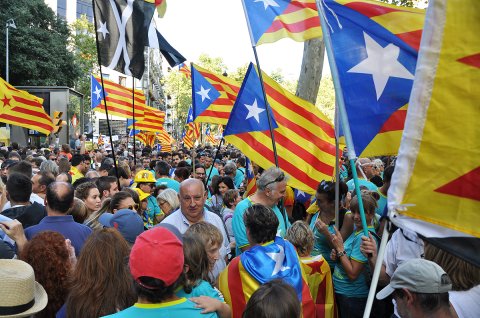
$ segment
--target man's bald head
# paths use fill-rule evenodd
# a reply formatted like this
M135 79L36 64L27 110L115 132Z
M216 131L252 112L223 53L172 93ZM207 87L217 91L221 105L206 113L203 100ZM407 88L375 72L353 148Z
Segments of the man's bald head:
M207 196L204 186L203 182L200 180L191 178L183 181L180 185L179 200L180 200L181 210L182 214L187 218L189 222L193 223L197 223L203 219L204 210L204 206Z
M182 192L182 190L193 187L199 187L203 190L204 190L204 186L203 182L199 179L191 178L189 178L180 183L180 195Z
M368 180L369 179L373 176L373 166L372 161L368 158L360 158L358 159L357 168L357 172L361 178L362 174L363 173L359 170L363 170L364 173Z
M49 210L65 214L69 210L72 205L74 201L74 190L71 184L64 182L52 182L47 188L45 200L45 204L48 210Z

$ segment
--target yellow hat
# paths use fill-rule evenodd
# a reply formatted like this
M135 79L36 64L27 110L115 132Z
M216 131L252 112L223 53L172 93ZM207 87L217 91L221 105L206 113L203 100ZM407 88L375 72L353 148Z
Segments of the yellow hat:
M135 175L134 182L137 183L155 183L156 181L156 180L152 172L147 170L141 170Z
M140 189L138 188L133 189L138 193L139 197L139 201L142 201L150 196L150 194L144 192Z

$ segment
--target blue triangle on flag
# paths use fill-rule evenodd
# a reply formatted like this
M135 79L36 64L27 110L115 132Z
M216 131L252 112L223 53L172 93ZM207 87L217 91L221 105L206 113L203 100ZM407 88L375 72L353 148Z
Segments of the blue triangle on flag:
M91 75L91 108L95 108L101 104L103 97L104 99L103 90L101 84L97 81L93 75ZM105 97L109 95L105 91Z
M217 89L215 89L211 83L192 66L191 72L192 76L192 93L193 115L193 121L206 110L220 95Z
M269 130L269 126L266 109L267 105L264 99L262 91L261 84L258 74L252 63L251 62L234 105L224 132L224 136L248 132L261 131L265 131ZM269 111L273 129L277 128L278 126L273 116L271 108L269 108Z
M194 121L193 114L193 108L191 104L189 110L190 111L188 111L186 123L188 124Z

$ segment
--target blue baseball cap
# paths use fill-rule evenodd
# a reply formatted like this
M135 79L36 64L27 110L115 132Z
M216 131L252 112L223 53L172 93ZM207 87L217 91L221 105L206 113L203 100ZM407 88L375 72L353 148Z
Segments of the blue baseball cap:
M123 209L116 212L115 214L107 213L102 214L99 219L99 223L106 227L112 227L117 229L120 233L128 242L133 244L136 240L137 236L144 232L144 224L142 218L134 211L127 209Z

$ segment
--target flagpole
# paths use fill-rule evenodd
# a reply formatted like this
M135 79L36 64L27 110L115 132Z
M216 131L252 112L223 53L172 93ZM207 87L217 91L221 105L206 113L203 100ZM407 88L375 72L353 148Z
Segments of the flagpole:
M208 180L210 179L213 169L215 161L220 152L220 149L224 141L224 140L223 136L219 144L214 158L213 157L213 162L211 168L210 166L210 171L208 177L206 178L205 185L206 189L208 186Z
M335 171L335 223L338 228L340 226L339 217L339 207L340 199L339 190L340 186L339 181L340 183L339 172L340 174L339 167L339 133L338 129L339 125L338 108L337 106L335 109L335 148L336 146L335 153L335 161L336 159Z
M120 190L120 182L118 176L118 171L116 159L114 146L113 143L112 135L109 118L108 115L108 108L106 99L106 95L104 87L104 80L103 76L101 59L99 43L98 38L98 32L95 32L97 52L97 58L100 69L100 74L102 90L104 103L105 105L105 113L107 120L107 126L109 137L112 152L112 156L114 163L115 174L117 178L117 182ZM94 22L95 30L98 30L97 21L96 22L96 17L94 17ZM95 15L95 11L94 9L94 13Z
M133 146L134 162L134 166L136 166L136 140L135 135L136 135L135 116L135 94L134 89L135 91L135 87L134 83L135 79L132 75L132 104L133 122Z
M342 125L348 150L348 157L351 165L356 194L357 196L363 230L364 236L369 237L362 198L355 164L356 156L355 150L353 145L353 141L345 108L345 103L339 79L338 71L333 52L330 34L326 20L325 12L322 5L316 0L316 4L318 9L325 46L329 62L336 95L336 104L338 108L338 111Z

